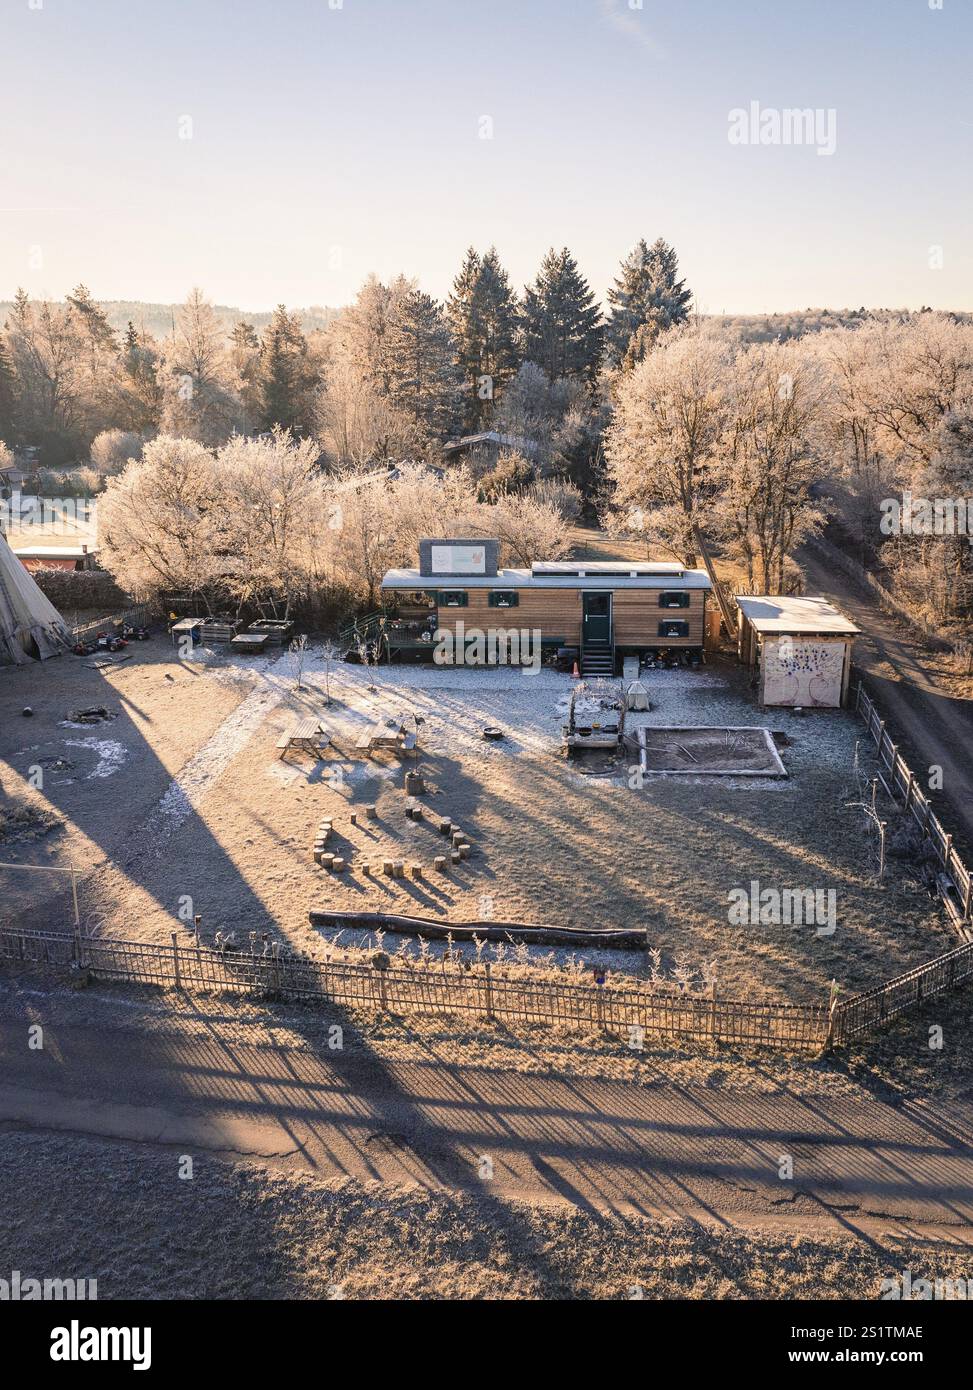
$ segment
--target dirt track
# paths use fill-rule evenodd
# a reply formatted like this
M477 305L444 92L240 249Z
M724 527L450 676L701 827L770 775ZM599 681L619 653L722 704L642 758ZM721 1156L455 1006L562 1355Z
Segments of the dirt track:
M839 1099L797 1095L784 1087L766 1095L695 1085L646 1085L444 1064L423 1054L420 1041L407 1057L382 1057L373 1047L328 1048L327 1021L291 1015L287 1028L243 1022L229 1010L160 1015L152 1028L127 1015L124 1000L6 991L0 1030L0 1125L9 1133L48 1133L125 1142L157 1154L243 1160L285 1173L472 1193L586 1212L673 1218L830 1235L842 1231L910 1231L973 1248L973 1107L955 1103L888 1103L863 1087ZM28 1025L42 1023L44 1048L28 1049ZM19 1208L32 1199L22 1189L5 1197ZM779 1176L786 1158L793 1163L793 1178Z
M896 737L905 737L916 774L921 777L924 769L940 766L943 770L942 796L949 804L949 819L973 846L973 713L970 702L951 698L939 688L923 660L920 644L906 632L902 624L884 613L873 596L835 567L831 567L807 546L798 556L810 592L820 593L831 599L863 630L863 636L856 640L855 657Z

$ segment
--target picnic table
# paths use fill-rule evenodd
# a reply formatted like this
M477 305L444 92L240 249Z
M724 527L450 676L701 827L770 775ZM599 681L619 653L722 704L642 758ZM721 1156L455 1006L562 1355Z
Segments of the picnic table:
M398 751L410 752L415 750L417 738L415 733L406 733L404 720L400 717L378 721L362 733L356 741L356 749L363 751L369 756L375 749L388 748Z
M280 758L284 758L287 753L295 749L309 753L319 758L332 741L332 735L318 719L312 717L303 720L292 727L290 731L282 735L277 744Z

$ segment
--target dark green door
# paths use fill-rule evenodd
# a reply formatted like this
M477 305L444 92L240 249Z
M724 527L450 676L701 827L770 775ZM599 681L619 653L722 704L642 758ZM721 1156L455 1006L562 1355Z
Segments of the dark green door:
M582 628L583 642L586 645L593 643L610 643L611 635L611 593L583 593L583 624Z

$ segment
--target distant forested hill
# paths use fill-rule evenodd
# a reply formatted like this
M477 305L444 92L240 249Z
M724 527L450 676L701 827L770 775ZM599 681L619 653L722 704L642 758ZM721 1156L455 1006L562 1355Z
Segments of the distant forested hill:
M785 341L836 327L859 327L864 321L908 319L914 311L907 310L879 309L868 310L863 307L858 309L831 310L824 308L811 308L780 313L748 315L705 315L704 317L718 321L739 332L744 341L768 342L780 339ZM973 315L960 312L950 315L958 322L967 323L973 320Z
M145 328L155 338L165 337L171 332L173 320L182 306L178 304L163 304L138 301L100 301L100 305L113 328L123 331L130 320L139 329ZM214 312L229 332L241 318L252 324L259 334L271 319L272 310L246 311L236 307L217 304L213 306ZM338 316L339 309L323 306L312 306L292 311L299 315L304 333L325 328ZM5 322L12 307L12 301L0 301L0 326Z

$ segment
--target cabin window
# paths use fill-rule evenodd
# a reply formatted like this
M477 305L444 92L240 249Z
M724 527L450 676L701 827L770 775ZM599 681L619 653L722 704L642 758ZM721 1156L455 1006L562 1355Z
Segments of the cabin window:
M468 593L464 591L447 590L449 591L440 591L438 596L439 606L448 608L468 606Z
M689 621L678 619L660 620L658 627L658 636L665 638L685 638L689 636Z
M519 593L514 590L497 590L495 591L490 591L488 597L488 606L495 608L507 608L519 606Z
M688 608L690 605L690 596L688 592L684 591L675 591L669 590L660 592L659 601L659 608Z

